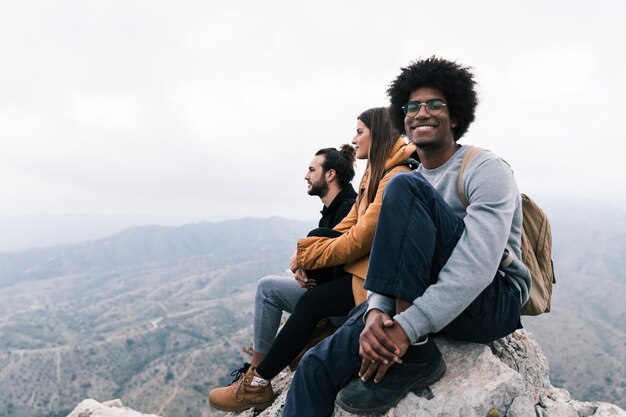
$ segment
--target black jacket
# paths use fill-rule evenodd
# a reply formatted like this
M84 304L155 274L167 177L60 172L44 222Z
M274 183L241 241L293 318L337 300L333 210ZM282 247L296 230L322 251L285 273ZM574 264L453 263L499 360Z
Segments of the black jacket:
M348 184L348 186L344 187L331 203L328 207L324 207L321 211L322 217L319 222L318 227L332 228L344 219L344 217L348 214L356 200L357 195L351 184Z

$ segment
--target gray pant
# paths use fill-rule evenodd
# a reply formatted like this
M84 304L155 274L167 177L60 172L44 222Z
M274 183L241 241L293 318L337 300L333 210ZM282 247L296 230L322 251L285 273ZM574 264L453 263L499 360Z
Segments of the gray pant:
M254 327L254 331L253 347L256 352L266 354L269 350L276 336L283 311L292 313L299 299L307 290L301 287L294 277L270 275L260 279L257 285L257 289L255 298Z

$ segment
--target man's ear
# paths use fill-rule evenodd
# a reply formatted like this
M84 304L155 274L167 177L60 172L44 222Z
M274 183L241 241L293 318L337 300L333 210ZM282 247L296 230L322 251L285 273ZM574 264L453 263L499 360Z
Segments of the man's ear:
M452 128L456 128L458 125L457 121L455 119L451 119L451 124L450 124Z
M335 179L336 177L336 172L334 169L330 169L325 173L326 181L329 182Z

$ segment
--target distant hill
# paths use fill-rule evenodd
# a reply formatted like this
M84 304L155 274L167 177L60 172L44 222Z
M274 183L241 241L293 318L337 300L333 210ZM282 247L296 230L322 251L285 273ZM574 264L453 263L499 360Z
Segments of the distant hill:
M551 378L554 385L566 387L576 398L583 400L601 400L615 403L622 407L626 407L626 302L626 211L583 200L574 199L546 200L540 202L549 215L553 229L554 243L554 259L557 283L554 289L552 312L538 317L524 317L522 321L525 327L534 333L550 362Z
M203 417L218 415L206 405L206 393L213 387L230 381L229 375L246 357L240 349L251 344L251 319L255 282L264 275L284 272L296 239L304 235L314 224L274 218L191 224L180 227L143 226L131 228L109 237L79 244L0 254L0 417L63 417L82 399L91 397L103 401L118 397L133 408L166 416L193 415ZM539 201L550 216L554 231L554 255L557 277L552 313L537 317L523 317L524 326L535 334L550 361L552 384L567 388L576 399L611 402L625 408L626 372L626 283L624 260L626 256L626 212L579 201Z
M41 214L7 215L0 214L0 251L19 251L33 248L72 244L83 241L102 238L119 232L133 226L150 225L178 226L203 220L214 220L212 219L197 219L178 217L139 215L109 215L87 214Z
M205 394L214 384L226 382L230 369L241 362L241 347L248 344L255 282L264 275L285 272L297 238L304 236L313 224L274 218L197 224L180 227L136 227L107 238L79 244L0 255L0 417L63 417L83 398L120 398L145 410L173 415L212 415L205 403Z
M289 222L278 218L262 219L249 219L233 220L216 223L207 222L185 225L180 227L150 226L133 227L109 237L85 242L78 244L35 249L14 253L10 252L0 253L0 287L27 280L35 280L91 270L111 270L153 263L168 265L190 257L211 255L234 262L238 259L248 259L252 251L273 251L272 245L279 239L301 236L302 230L314 227L308 222Z

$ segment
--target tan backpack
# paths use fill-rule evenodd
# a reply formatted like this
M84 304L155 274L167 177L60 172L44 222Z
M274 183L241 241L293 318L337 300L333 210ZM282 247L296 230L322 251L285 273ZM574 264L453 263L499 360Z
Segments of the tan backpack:
M545 213L531 198L522 193L521 196L522 202L523 220L521 242L522 262L529 268L532 278L529 300L522 308L522 315L538 315L550 311L552 291L553 286L556 282L551 254L552 250L552 236L550 223ZM466 167L473 157L484 149L477 147L472 147L464 156L459 174L458 187L459 197L466 208L469 204L463 191L462 182L462 177ZM501 268L506 268L512 261L515 255L511 247L507 243L508 257L500 263Z

